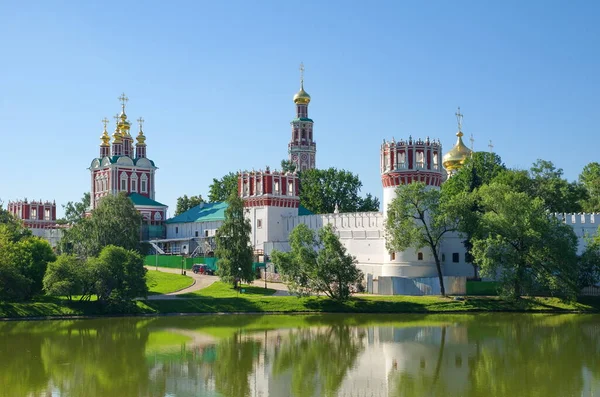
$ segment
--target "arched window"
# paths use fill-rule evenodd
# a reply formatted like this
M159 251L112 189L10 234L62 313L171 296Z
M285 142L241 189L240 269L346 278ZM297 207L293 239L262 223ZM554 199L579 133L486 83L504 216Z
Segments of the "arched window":
M133 173L131 176L131 192L137 192L138 190L138 178L136 173Z
M148 191L148 179L147 174L142 174L140 186L140 189L142 193L147 193Z
M120 190L123 191L127 191L128 176L127 175L125 172L122 172L120 178Z

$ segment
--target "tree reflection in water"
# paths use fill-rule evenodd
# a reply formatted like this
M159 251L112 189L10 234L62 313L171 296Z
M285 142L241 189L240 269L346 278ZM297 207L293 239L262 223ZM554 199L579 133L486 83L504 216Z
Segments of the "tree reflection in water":
M291 390L294 396L332 396L336 394L348 370L355 365L357 358L364 348L363 341L364 331L344 325L335 325L330 327L303 329L292 331L275 352L274 356L273 371L274 378L291 370Z

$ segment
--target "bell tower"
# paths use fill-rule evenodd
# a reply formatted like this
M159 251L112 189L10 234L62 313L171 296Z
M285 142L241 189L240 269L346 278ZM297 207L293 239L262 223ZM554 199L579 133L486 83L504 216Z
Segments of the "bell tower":
M304 74L304 67L301 63L300 68L301 80L300 78L301 85L300 90L294 95L293 100L296 106L296 117L290 123L292 127L292 133L290 142L288 145L289 161L296 166L296 171L301 171L315 168L316 154L316 144L313 139L313 120L308 117L308 108L311 98L309 94L305 91L303 86Z

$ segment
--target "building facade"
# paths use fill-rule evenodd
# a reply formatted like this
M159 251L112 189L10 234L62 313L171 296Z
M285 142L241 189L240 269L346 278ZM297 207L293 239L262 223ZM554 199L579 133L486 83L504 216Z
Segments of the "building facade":
M31 231L34 236L41 237L49 241L52 247L56 247L62 235L62 228L56 222L56 203L54 202L40 200L38 201L29 201L26 199L7 203L7 211L13 214L18 219L23 220L23 225Z

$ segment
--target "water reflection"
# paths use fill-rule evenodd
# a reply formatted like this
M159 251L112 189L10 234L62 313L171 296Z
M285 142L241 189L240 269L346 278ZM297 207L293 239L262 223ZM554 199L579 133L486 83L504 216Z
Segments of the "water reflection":
M490 315L444 316L211 316L176 318L168 317L148 319L102 319L98 320L0 323L0 396L177 396L485 396L591 396L600 394L600 315Z

